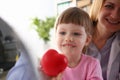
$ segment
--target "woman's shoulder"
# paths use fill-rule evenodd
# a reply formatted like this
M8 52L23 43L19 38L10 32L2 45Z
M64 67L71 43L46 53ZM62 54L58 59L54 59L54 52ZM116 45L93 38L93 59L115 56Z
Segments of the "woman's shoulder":
M120 31L119 31L115 33L116 36L120 38Z
M120 40L120 31L119 31L115 33L115 37L114 40L115 42L119 42Z

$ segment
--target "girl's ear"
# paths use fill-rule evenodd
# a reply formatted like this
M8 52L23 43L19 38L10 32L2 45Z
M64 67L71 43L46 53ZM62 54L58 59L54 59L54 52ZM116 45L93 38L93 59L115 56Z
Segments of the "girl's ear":
M93 36L89 35L87 37L85 46L88 46L92 39L92 37Z

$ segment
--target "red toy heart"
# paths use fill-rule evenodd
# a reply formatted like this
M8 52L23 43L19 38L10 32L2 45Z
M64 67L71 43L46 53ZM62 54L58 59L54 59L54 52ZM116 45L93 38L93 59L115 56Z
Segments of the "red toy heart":
M42 69L44 72L45 73L49 76L56 76L66 68L68 63L67 59L64 55L60 54L55 50L53 49L49 49L43 56L41 60L41 63Z

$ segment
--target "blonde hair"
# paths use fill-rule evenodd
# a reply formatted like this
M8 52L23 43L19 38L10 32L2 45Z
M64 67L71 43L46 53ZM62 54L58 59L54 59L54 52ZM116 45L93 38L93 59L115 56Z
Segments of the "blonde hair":
M72 23L78 25L83 25L81 26L85 27L85 32L86 30L87 35L90 34L92 34L92 22L88 14L86 14L88 13L79 8L75 7L71 7L67 9L60 15L58 17L55 24L55 28L57 31L57 27L59 24L66 23Z
M90 14L89 14L94 26L96 26L98 19L98 15L105 1L106 0L94 0L91 7Z

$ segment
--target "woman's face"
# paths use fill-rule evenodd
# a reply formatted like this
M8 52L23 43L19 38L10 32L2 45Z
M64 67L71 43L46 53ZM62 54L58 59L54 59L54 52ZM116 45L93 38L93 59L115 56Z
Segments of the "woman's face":
M76 56L74 55L79 56L77 55L81 54L82 50L85 45L87 45L87 35L85 31L85 28L79 25L75 25L75 24L70 23L68 24L59 24L57 28L56 34L57 44L58 47L61 52L68 56Z
M104 3L98 16L98 26L101 27L102 30L106 30L108 32L112 32L112 33L120 30L120 0L106 0Z

